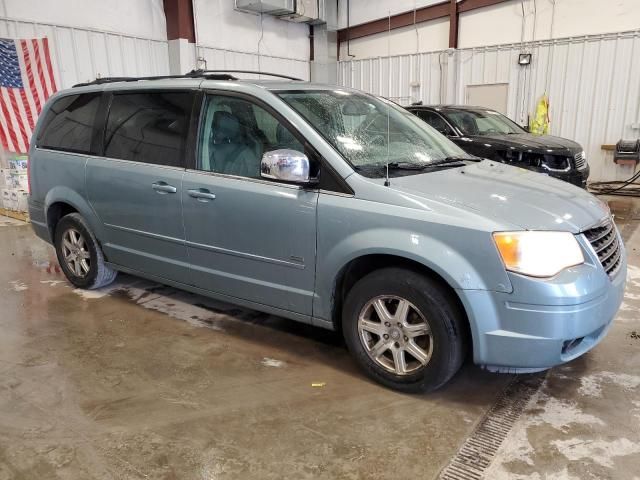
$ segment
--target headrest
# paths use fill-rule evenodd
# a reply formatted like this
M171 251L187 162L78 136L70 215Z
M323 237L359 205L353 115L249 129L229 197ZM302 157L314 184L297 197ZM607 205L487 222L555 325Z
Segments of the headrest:
M237 117L230 113L225 111L217 111L214 113L213 124L213 144L240 143L241 139L241 132L240 123Z

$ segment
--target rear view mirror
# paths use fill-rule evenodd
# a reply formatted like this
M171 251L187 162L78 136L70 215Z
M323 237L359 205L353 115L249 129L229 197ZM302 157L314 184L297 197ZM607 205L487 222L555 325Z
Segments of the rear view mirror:
M261 162L261 176L265 178L303 184L310 183L310 163L308 158L305 154L292 149L280 149L264 153Z

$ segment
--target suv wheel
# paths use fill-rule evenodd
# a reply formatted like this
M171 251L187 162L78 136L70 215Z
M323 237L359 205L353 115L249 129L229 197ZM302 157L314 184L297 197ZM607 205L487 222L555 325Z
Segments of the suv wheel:
M75 213L64 216L58 223L55 230L55 246L58 260L67 278L74 286L85 289L94 289L110 284L116 278L117 272L106 266L102 251L95 237L82 217Z
M374 272L359 280L348 294L344 305L342 323L345 340L350 351L364 371L373 379L391 388L407 392L422 392L434 390L446 383L459 369L464 358L466 344L463 315L450 293L435 281L409 270L397 268L386 268Z

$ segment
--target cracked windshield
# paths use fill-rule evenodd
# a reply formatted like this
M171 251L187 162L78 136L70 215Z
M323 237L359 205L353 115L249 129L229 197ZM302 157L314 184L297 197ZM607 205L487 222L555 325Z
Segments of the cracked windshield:
M446 165L453 166L471 158L461 149L424 122L390 101L364 94L338 90L327 91L323 90L311 91L280 92L280 97L298 112L322 135L362 174L371 177L384 177L388 161L390 170L404 170L417 172Z

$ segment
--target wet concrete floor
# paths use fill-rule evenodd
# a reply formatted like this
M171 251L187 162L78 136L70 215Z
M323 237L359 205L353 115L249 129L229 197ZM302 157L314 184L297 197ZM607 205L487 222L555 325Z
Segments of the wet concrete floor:
M124 275L107 289L91 292L74 290L65 280L56 263L53 249L33 235L29 226L15 222L0 222L0 480L15 479L381 479L436 478L512 377L487 373L468 363L446 388L430 395L404 395L386 389L364 378L350 359L338 335L286 320L242 309ZM625 199L615 206L630 256L629 284L623 308L610 334L594 351L566 366L552 369L499 451L485 478L640 478L640 228L640 204Z

